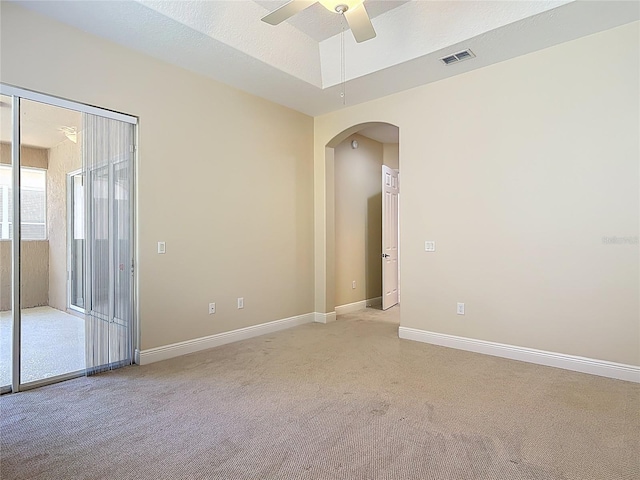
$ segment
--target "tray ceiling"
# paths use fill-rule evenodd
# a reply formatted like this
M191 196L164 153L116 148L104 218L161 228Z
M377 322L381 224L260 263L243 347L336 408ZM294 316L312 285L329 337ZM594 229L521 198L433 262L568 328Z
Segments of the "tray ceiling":
M120 44L313 116L344 108L341 96L343 75L341 57L342 18L317 3L275 28L260 21L261 17L283 4L284 0L180 1L23 1L16 2L27 8ZM357 45L349 31L344 33L345 60L346 104L352 105L401 91L638 20L640 8L638 2L546 0L526 1L394 1L365 0L378 37ZM468 48L474 52L475 58L447 67L438 60L442 57Z

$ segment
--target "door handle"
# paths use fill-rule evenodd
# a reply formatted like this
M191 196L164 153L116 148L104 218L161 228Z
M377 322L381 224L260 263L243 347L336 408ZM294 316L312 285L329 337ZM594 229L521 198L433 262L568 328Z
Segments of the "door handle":
M383 253L382 255L381 253L381 257L383 258L387 258L391 256L388 254Z

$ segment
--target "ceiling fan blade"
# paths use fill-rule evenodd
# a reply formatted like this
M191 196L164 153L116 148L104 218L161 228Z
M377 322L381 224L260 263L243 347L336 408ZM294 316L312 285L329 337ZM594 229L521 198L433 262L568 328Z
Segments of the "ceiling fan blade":
M353 8L347 10L344 14L348 24L357 42L360 43L376 37L376 33L371 22L365 7L363 3Z
M315 3L318 0L292 0L263 17L261 20L271 25L277 25L303 10Z

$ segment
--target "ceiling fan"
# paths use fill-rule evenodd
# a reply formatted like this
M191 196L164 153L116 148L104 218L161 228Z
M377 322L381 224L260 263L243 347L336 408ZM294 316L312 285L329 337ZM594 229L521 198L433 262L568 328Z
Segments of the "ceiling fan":
M344 16L355 38L356 42L360 43L374 38L376 34L368 14L364 5L364 0L292 0L262 18L261 20L271 25L277 25L312 5L316 3L320 3L330 11Z

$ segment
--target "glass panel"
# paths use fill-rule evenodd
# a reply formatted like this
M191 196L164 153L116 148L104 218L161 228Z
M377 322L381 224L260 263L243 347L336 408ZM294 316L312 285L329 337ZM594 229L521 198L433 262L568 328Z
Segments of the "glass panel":
M85 200L84 196L83 173L78 173L70 174L67 190L69 198L68 203L70 210L70 214L68 218L69 224L69 262L70 274L69 278L70 286L70 308L75 309L83 313L85 305L84 298L84 266L85 262L84 251L85 246L84 237L84 204Z
M23 214L21 220L22 227L21 236L23 240L44 240L46 236L46 170L21 167L21 202ZM2 217L0 231L0 238L6 238L13 233L13 192L11 179L12 175L12 166L5 164L0 164L0 177L2 181L3 197L0 201L4 209L6 204L6 212L0 213ZM10 146L7 154L11 160Z
M90 172L91 184L90 211L90 220L89 224L90 238L92 242L90 259L92 276L91 281L91 314L109 320L110 313L109 290L109 266L110 262L109 241L109 168L105 165Z
M131 167L132 163L128 156L126 160L116 163L113 167L114 184L113 193L113 215L114 257L114 321L112 335L116 340L112 353L112 361L119 362L130 360L131 352L131 334L129 328L132 317L131 292L132 284L131 261L131 208L130 197Z
M132 318L131 297L132 280L131 265L131 197L133 126L119 121L84 114L83 132L85 136L84 159L87 182L85 186L87 219L86 256L86 280L85 289L87 301L87 364L88 374L131 363L131 327Z
M116 268L114 296L115 320L122 324L128 319L131 306L131 271L130 214L130 182L131 176L129 170L130 162L120 162L114 166L114 215L113 228L115 237L114 252L114 259Z
M13 206L12 193L12 180L13 170L11 165L12 155L11 149L12 145L12 98L5 96L0 96L0 167L0 218L0 389L9 390L12 380L12 335L13 331L12 306L12 243L13 229L11 225L12 216L11 211Z
M83 318L69 310L68 249L67 174L82 168L81 146L78 133L81 125L81 116L78 112L27 100L21 100L21 263L21 384L85 370L85 323Z

